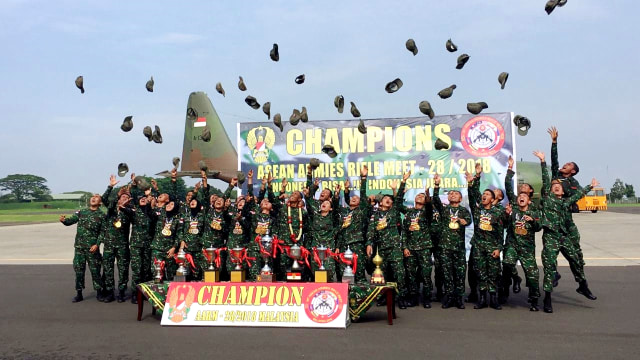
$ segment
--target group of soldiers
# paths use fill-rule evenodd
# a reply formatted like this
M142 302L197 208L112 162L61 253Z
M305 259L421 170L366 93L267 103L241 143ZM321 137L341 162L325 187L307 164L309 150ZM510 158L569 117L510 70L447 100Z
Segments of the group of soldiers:
M405 184L412 173L404 173L401 180L392 182L393 194L367 196L367 166L360 168L359 194L351 194L349 180L345 181L341 200L341 185L320 191L318 198L319 182L313 179L313 166L307 165L307 184L303 191L285 192L289 181L284 178L278 193L274 192L271 175L261 179L258 196L253 195L253 171L247 172L247 194L238 196L233 204L229 199L239 179L233 178L222 196L215 194L207 183L207 172L202 170L202 180L181 200L176 197L177 169L172 170L173 193L160 193L153 179L150 185L132 174L130 183L116 191L117 179L112 175L105 194L91 197L89 207L59 218L64 225L78 224L73 264L76 275L76 295L72 302L82 301L86 266L88 262L98 300L124 302L131 267L132 275L132 303L137 301L137 284L151 280L156 266L162 266L165 279L172 280L177 269L176 254L182 250L192 258L190 280L201 281L209 263L203 250L209 248L221 249L245 248L247 261L241 263L250 280L256 280L264 263L260 238L270 233L278 250L273 253L272 265L276 280L284 281L294 261L306 264L301 280L311 282L320 265L312 254L320 248L327 248L329 256L323 262L330 280L341 281L345 269L344 250L351 249L361 266L355 266L355 282L366 282L373 270L372 257L378 253L383 259L382 268L386 281L395 281L398 289L398 305L401 309L421 304L430 309L433 294L432 271L435 279L435 300L440 301L443 308L465 308L465 276L471 289L466 302L476 302L475 309L490 307L498 310L507 302L512 284L514 293L520 292L521 280L516 269L517 261L521 263L529 290L530 311L538 311L539 287L539 271L535 256L535 232L543 231L542 265L544 270L543 289L545 293L543 308L545 312L553 312L551 294L560 277L556 269L558 252L564 255L579 286L575 291L595 301L586 281L578 230L572 219L571 205L598 183L594 180L582 189L574 177L580 169L572 161L559 168L557 153L557 129L550 128L552 162L550 175L542 152L533 152L541 161L543 186L539 206L532 203L534 190L529 184L520 184L514 193L512 158L505 178L506 206L502 205L504 193L501 189L480 189L482 167L477 165L475 174L466 173L469 210L461 205L462 193L454 188L447 191L448 205L440 200L440 176L435 174L433 193L429 189L416 195L412 207L404 206ZM226 251L219 251L220 280L228 280L230 271L237 265ZM296 244L303 247L307 260L293 259L287 250ZM470 257L466 258L465 229L473 224ZM114 276L117 263L119 279L116 296Z

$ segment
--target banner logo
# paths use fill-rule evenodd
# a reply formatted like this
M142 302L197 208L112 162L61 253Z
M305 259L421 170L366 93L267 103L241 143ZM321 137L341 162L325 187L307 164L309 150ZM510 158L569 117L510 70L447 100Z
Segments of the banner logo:
M311 292L307 298L305 310L308 317L313 321L317 323L327 323L332 321L338 317L342 310L342 300L340 295L334 288L324 286L318 288Z
M185 284L174 288L169 293L167 298L168 310L168 316L171 321L175 323L179 323L187 319L188 314L195 299L195 289L189 285Z
M498 121L491 117L487 116L479 116L469 119L464 125L461 130L461 141L465 150L472 155L480 157L484 157L491 156L498 152L503 146L505 141L505 132L503 127Z
M267 127L260 126L250 130L247 135L246 143L250 151L250 153L255 163L259 163L261 164L267 162L269 157L269 151L273 148L275 141L275 134L273 130Z

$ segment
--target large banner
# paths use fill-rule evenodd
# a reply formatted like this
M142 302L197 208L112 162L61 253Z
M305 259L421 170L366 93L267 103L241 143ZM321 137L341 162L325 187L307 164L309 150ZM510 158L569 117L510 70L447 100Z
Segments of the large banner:
M327 187L333 190L337 182L342 183L348 177L351 182L351 190L359 190L359 175L361 166L367 164L369 171L367 194L390 193L393 180L400 178L405 171L412 170L412 176L407 182L406 202L412 203L416 194L433 185L433 177L437 172L442 178L441 189L460 189L466 187L465 172L474 172L476 163L482 164L484 175L482 181L482 187L503 188L508 159L510 155L516 158L511 112L494 114L437 116L432 120L427 117L365 120L367 134L361 134L357 128L359 120L316 121L301 123L294 127L287 124L283 132L270 122L239 123L237 144L239 168L245 173L252 168L258 180L270 173L274 176L274 189L279 190L281 180L285 177L290 181L286 191L303 190L306 182L306 167L311 158L317 157L324 163L314 171L314 176L320 179L320 190ZM339 155L332 159L321 151L325 144L331 144ZM450 147L446 150L435 150L434 145L438 137Z
M169 287L161 322L162 325L192 326L234 326L346 328L348 319L348 283L235 283L171 282Z

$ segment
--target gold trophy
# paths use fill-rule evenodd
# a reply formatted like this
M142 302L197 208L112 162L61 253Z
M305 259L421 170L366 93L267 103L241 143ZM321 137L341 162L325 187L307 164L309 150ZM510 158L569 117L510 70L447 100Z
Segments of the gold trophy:
M230 282L245 282L246 278L246 273L242 266L242 263L246 255L246 248L237 247L229 250L231 257L232 262L236 264L235 268L231 271L231 275Z
M216 260L217 260L218 252L216 248L211 247L204 249L207 259L209 266L204 272L204 282L220 282L219 278L220 272L215 266Z
M314 249L315 254L316 253L319 260L319 266L318 270L316 270L314 274L314 278L316 283L325 283L329 282L328 276L328 272L324 266L324 262L327 256L327 248L323 245Z
M373 262L376 267L372 275L370 280L371 284L378 285L382 285L386 284L384 277L383 271L381 270L380 266L383 262L383 258L379 255L378 251L376 251L376 256L372 259Z

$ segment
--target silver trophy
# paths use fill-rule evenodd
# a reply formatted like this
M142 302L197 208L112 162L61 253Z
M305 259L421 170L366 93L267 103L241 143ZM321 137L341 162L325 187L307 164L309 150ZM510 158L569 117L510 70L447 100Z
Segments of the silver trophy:
M163 275L162 271L161 262L158 262L153 265L155 274L154 277L154 283L158 284L163 283Z
M207 271L214 271L216 270L215 263L217 251L217 248L209 247L211 248L206 248L205 251L207 255L208 260L207 260L209 265Z
M316 249L318 257L320 261L319 268L319 270L325 270L324 263L327 253L327 248L322 245L316 248Z
M260 240L264 253L261 254L263 258L265 263L261 270L261 274L272 274L272 270L269 263L273 249L273 238L269 234L268 229L266 233Z
M184 266L186 265L186 254L183 249L180 249L177 255L177 261L179 265L178 269L176 271L176 276L174 277L174 281L182 282L186 282L186 275L187 277L189 271L188 267Z
M354 279L354 275L353 270L350 264L344 264L346 265L343 273L342 280L343 283L348 283L352 284L355 282ZM352 263L353 259L353 253L348 246L347 249L344 253L344 259L347 260Z
M301 247L296 244L298 243L294 243L294 245L290 247L290 256L293 260L293 263L291 267L292 272L301 272L303 268L299 265L298 260L301 259Z

